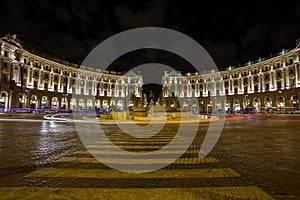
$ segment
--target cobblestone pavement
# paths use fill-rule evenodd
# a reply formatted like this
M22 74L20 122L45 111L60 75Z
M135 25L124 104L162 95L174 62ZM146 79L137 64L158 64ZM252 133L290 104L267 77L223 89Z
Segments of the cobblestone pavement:
M81 143L73 124L68 123L45 121L18 122L0 121L1 158L0 173L0 191L1 199L300 199L297 189L300 177L299 173L300 138L298 132L300 118L290 117L274 117L267 119L240 121L234 121L226 123L219 141L212 152L206 158L198 158L198 153L207 129L207 124L200 124L197 136L188 150L172 164L160 170L146 173L129 173L111 169L92 156L99 154L107 158L109 162L118 164L130 168L130 164L154 165L168 162L171 155L177 153L176 148L161 153L162 159L157 160L137 155L132 155L127 162L121 163L122 153L117 154L112 152L109 146L104 141L96 141L88 147L91 151L87 150ZM164 127L163 131L149 139L143 139L130 137L122 132L116 126L106 125L102 128L108 133L110 139L114 144L127 151L143 153L159 149L170 142L174 136L178 127L174 125Z

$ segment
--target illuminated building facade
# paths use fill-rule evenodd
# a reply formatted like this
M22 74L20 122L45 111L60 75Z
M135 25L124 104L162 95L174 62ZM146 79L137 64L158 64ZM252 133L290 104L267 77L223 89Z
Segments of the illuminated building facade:
M24 50L16 36L9 34L0 39L0 110L8 111L14 108L30 108L39 110L56 109L106 109L113 108L117 110L123 110L129 107L143 107L142 89L143 81L142 76L131 71L126 73L110 71L92 68L75 64L31 50ZM250 62L243 66L235 67L230 67L220 72L190 73L183 75L179 72L165 72L162 78L162 94L158 101L169 110L179 109L196 111L194 106L198 104L197 112L207 113L217 111L241 111L244 107L253 106L257 111L272 110L300 110L299 105L300 72L299 61L300 44L298 39L295 49L284 50L279 54L269 58L261 58L254 62Z
M8 111L13 108L30 108L39 110L58 109L107 109L114 105L115 108L121 110L126 107L131 106L138 106L139 100L142 95L142 77L132 72L126 74L118 72L96 69L78 65L46 55L36 51L23 49L18 38L14 35L7 34L6 36L0 39L0 97L0 108L4 111ZM75 98L80 96L84 98Z
M254 62L250 62L243 66L237 67L230 67L223 71L217 72L187 74L183 75L179 72L174 71L169 73L166 72L162 78L163 92L161 100L163 106L169 109L180 108L184 110L195 106L195 102L190 102L191 97L197 97L200 112L227 111L233 111L238 112L249 106L254 107L256 111L273 110L299 110L300 78L299 56L300 50L300 43L298 39L296 44L296 48L289 50L285 50L274 56L266 59L260 58Z

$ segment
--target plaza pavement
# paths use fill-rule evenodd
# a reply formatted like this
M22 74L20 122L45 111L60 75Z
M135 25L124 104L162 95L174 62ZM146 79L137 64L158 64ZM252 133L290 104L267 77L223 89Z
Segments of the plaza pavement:
M249 184L236 172L221 161L214 157L198 158L199 146L192 144L190 147L183 155L172 164L160 170L146 173L133 173L123 172L109 168L91 155L95 155L100 154L107 157L107 161L116 164L126 167L132 164L140 164L146 166L164 163L168 163L169 155L177 153L176 147L170 151L162 152L161 159L143 158L142 153L156 150L170 141L174 136L173 132L155 136L150 140L129 137L119 132L108 136L112 142L127 151L133 151L141 154L132 156L124 162L122 153L112 153L109 146L105 141L97 141L89 146L90 152L85 149L78 150L67 156L62 157L49 165L44 166L22 174L21 176L9 176L5 177L0 180L0 189L1 199L147 199L149 200L156 199L245 199L249 200L260 199L274 199L257 186Z

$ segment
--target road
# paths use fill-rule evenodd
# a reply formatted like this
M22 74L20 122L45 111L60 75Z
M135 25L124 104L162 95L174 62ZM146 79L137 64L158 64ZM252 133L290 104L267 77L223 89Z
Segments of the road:
M136 174L122 172L110 168L94 158L82 143L72 122L57 122L39 119L28 120L24 118L16 120L5 118L0 119L0 178L0 191L1 199L60 199L64 198L77 199L139 199L143 198L154 199L294 199L300 199L300 193L298 189L300 182L300 136L299 132L300 115L277 115L266 118L226 121L222 133L213 150L204 158L198 158L198 152L208 127L207 123L200 124L195 140L188 150L177 160L172 164L158 171ZM129 138L115 125L102 125L110 140L126 151L141 152L158 150L172 140L178 128L176 125L168 125L158 134L148 141L140 138ZM89 149L93 149L95 153L99 152L116 163L123 155L112 154L106 144L98 141L91 145ZM160 162L166 162L173 152L166 152L162 160L147 160L148 164ZM131 158L134 162L139 162L139 156Z

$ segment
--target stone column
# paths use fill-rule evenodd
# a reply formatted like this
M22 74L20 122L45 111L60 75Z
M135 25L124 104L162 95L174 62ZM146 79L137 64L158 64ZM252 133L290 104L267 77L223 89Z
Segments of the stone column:
M274 91L277 90L277 84L276 77L276 73L274 72L272 73L273 81L273 89Z
M40 87L40 89L44 89L44 87L42 79L42 70L39 70L38 84L38 88L37 86L38 90Z
M240 94L241 86L241 81L239 77L237 83L238 81L238 92L237 90L238 94Z
M135 93L134 91L135 96L137 96L138 98L139 94L139 86L137 86L139 85L135 86Z
M273 91L274 89L274 77L273 76L274 72L270 72L269 75L269 91Z
M28 68L27 79L27 86L32 86L32 67L30 67Z
M244 79L245 78L241 77L241 94L245 93L244 92Z
M206 81L204 81L203 86L203 96L206 97L208 96L208 92L207 85Z
M297 84L298 80L298 72L297 65L295 65L295 84Z
M92 95L95 96L97 95L97 83L95 79L94 79L92 83Z
M297 78L299 84L300 82L300 68L299 61L296 65L296 66L298 69L298 80Z
M195 85L194 95L195 97L199 97L200 95L199 88L199 84L197 79Z
M233 95L234 92L233 85L232 75L230 75L228 82L228 93L229 95Z
M247 93L253 93L252 82L252 76L250 73L249 76L247 78L248 82L247 80ZM244 93L246 93L245 90Z
M58 86L58 90L57 88L58 92L63 92L62 81L62 75L59 75Z
M122 84L121 91L121 97L125 97L125 84L122 83L121 86Z
M274 80L273 75L274 73L273 72L269 72L269 91L273 91L274 89Z
M169 86L165 85L164 90L164 97L168 97L169 93L168 87Z
M68 77L67 88L67 93L72 93L72 89L71 82L72 78L71 80L71 76Z
M84 81L84 94L88 93L87 92L87 76L86 79Z
M244 92L243 77L242 79L241 75L238 81L238 94L243 94Z
M295 64L295 81L296 87L299 87L300 85L300 74L299 65L297 64Z
M290 88L290 84L289 71L290 70L286 69L285 73L286 81L286 85L285 83L286 89L289 89Z
M258 91L256 92L261 92L261 74L258 74Z
M18 70L17 75L18 73L17 83L20 87L21 86L22 80L20 80L24 77L20 76L24 73L20 71L24 69L20 66L23 65L23 64L20 65L18 65Z
M216 96L216 83L213 77L212 82L212 87L211 96Z
M119 91L119 85L116 81L115 85L114 96L114 97L118 97Z
M220 94L218 95L224 96L225 94L225 86L223 78L221 76L220 87Z
M99 94L100 92L100 96L104 96L104 86L103 79L101 79L100 82L100 87L99 92L100 90Z
M228 78L228 95L232 95L232 84L231 75L229 80Z
M188 93L187 91L187 97L192 97L192 88L190 83L188 81L187 86L188 90L187 88Z
M253 76L249 75L248 77L247 88L247 93L252 93L252 91L251 84L252 84L251 81L251 77Z
M54 90L54 75L52 70L49 77L49 82L48 89L52 91Z
M251 88L253 94L254 92L254 78L252 74L251 76Z
M112 94L112 85L109 81L108 85L108 89L107 96L111 96Z
M261 84L262 92L265 92L265 88L266 90L265 85L264 76L266 75L262 74L261 77L261 82L262 86Z
M175 86L175 91L177 92L174 92L178 94L175 94L179 97L183 97L184 96L184 92L185 84L180 84L177 86Z
M76 94L80 94L81 92L80 86L81 84L81 79L79 75L78 76L75 80L75 90ZM79 102L80 101L76 102L79 106Z
M285 71L283 70L281 70L281 88L283 91L285 87L285 83L284 78L285 80L284 75Z

